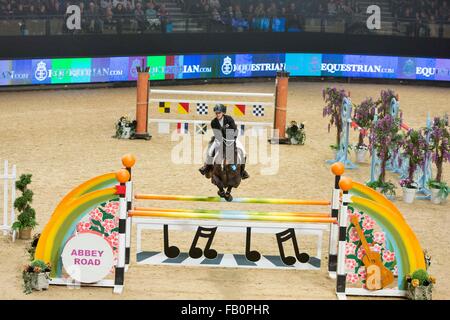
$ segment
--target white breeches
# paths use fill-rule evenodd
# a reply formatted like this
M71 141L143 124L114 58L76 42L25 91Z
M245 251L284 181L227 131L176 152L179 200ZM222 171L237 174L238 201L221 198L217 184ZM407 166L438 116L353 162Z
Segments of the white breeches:
M222 149L223 147L222 143L219 140L215 139L214 141L209 147L207 151L207 163L210 164L213 162L213 157L219 153L221 147ZM243 155L244 159L238 159L241 161L238 161L244 163L245 161L246 153L243 144L238 140L240 139L236 139L236 146L238 153L239 158Z

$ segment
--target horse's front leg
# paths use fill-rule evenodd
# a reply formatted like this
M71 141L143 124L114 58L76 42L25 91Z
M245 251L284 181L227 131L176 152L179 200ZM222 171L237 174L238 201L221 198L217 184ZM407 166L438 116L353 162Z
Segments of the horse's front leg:
M231 194L231 191L233 187L229 187L228 186L227 191L225 195L225 199L229 202L230 202L234 199L233 198Z
M225 198L226 197L226 193L224 189L222 188L224 187L218 186L219 189L218 194L221 198Z

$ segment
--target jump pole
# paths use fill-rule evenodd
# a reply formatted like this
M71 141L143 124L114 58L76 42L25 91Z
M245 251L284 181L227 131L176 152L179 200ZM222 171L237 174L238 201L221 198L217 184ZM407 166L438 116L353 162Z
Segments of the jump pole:
M149 94L149 90L150 84L149 80L150 76L149 71L149 67L145 67L145 63L142 67L137 67L138 74L137 87L137 94L136 117L137 124L135 134L130 138L135 139L141 139L150 140L151 136L148 132L148 116Z
M286 118L287 108L288 86L290 72L281 71L277 72L276 81L275 103L274 126L274 135L271 140L270 138L268 143L275 144L288 144L289 140L286 136Z

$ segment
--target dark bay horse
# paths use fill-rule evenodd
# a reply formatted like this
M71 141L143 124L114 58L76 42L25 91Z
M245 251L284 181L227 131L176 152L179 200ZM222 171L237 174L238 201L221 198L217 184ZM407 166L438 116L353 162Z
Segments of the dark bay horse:
M213 169L206 178L211 178L211 182L219 188L218 195L230 203L233 199L231 192L232 188L238 188L242 180L241 176L242 166L245 162L245 159L241 152L238 152L235 140L229 140L223 139L223 148L216 153L214 157ZM214 136L210 143L211 144L213 142Z

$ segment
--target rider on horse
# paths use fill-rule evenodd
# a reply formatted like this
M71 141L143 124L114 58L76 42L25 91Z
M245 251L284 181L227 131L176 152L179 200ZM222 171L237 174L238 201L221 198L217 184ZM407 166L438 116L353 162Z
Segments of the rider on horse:
M231 130L232 135L231 135L235 142L236 148L241 151L244 158L244 162L241 166L241 176L243 180L249 178L249 175L245 169L245 151L243 146L237 138L238 130L234 120L231 116L225 114L226 112L226 108L223 104L219 104L214 107L214 111L217 116L211 122L211 127L214 133L214 142L210 144L207 152L207 156L205 165L201 168L199 170L202 175L205 175L210 172L213 168L213 163L214 155L218 149L223 146L223 140L228 138Z

